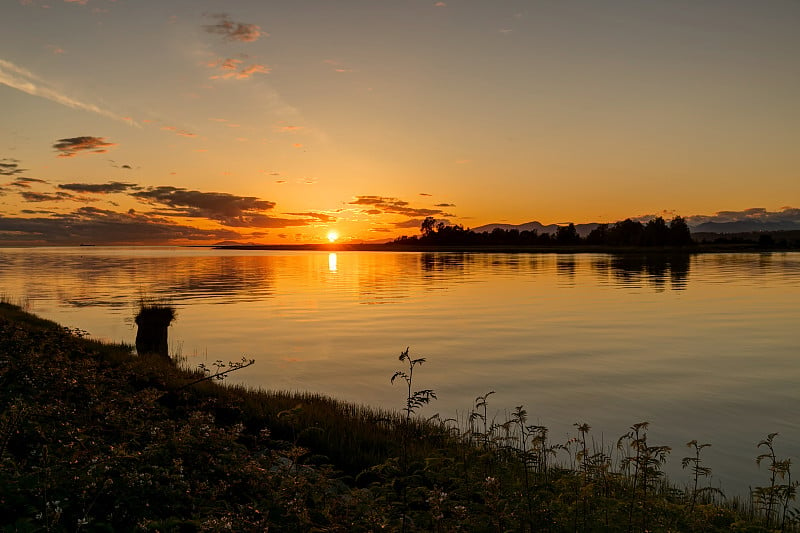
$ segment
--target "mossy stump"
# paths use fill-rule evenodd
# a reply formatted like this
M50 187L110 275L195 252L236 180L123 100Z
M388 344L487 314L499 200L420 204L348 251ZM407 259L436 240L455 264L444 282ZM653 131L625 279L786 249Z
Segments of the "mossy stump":
M175 310L173 307L161 305L143 305L136 316L135 321L137 325L136 347L138 354L153 353L169 358L168 345L168 327L175 318Z

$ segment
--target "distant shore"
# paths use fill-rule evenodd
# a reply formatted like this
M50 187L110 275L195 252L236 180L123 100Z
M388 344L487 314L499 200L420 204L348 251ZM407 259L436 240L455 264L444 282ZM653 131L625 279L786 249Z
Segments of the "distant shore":
M209 248L224 250L264 250L287 251L368 252L399 252L508 253L535 253L572 254L581 253L626 254L688 254L711 253L748 253L798 251L797 248L764 247L748 243L724 244L707 243L680 247L624 247L593 245L554 245L550 246L538 245L527 246L515 245L405 245L392 243L376 244L322 243L322 244L270 245L216 245Z

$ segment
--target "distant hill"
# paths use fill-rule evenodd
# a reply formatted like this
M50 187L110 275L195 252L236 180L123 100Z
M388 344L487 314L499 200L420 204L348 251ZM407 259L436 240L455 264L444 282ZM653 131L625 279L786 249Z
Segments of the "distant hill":
M242 243L237 241L225 240L227 241L221 241L214 244L211 246L259 246L259 244L251 242L246 243Z
M533 221L526 223L517 225L511 224L489 224L473 228L471 228L475 233L491 232L495 229L511 230L516 229L520 231L536 231L540 234L546 233L555 235L560 225L554 224L544 225L537 221ZM576 224L575 226L578 233L581 237L585 237L594 229L598 227L599 223L586 223L584 224Z

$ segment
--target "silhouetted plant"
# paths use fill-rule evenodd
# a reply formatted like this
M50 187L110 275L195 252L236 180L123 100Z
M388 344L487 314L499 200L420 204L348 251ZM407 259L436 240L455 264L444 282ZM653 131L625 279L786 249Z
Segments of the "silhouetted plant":
M621 448L624 441L632 452L622 458L623 467L627 469L633 467L633 477L631 484L628 519L628 531L632 531L633 525L634 511L637 505L641 510L642 530L646 530L649 513L648 491L655 488L655 482L663 476L662 467L671 448L667 446L648 446L647 437L648 422L640 422L630 427L631 431L622 436L618 442L618 448ZM638 492L641 491L641 496L637 499Z
M416 391L412 391L414 368L423 364L426 360L425 358L412 359L409 353L408 347L399 355L399 360L407 363L408 367L408 371L396 371L391 378L392 385L398 377L403 379L406 383L407 387L406 407L403 409L406 413L406 422L410 421L412 415L421 407L428 404L432 399L436 399L436 393L431 389L427 389Z
M488 397L496 392L494 391L490 391L483 395L476 397L474 408L470 414L469 418L471 433L480 437L484 451L489 449L490 434L487 411L488 405ZM483 432L476 432L472 423L476 420L482 421L483 427Z
M797 513L789 513L788 506L790 501L794 500L796 496L796 490L798 483L791 481L791 459L779 460L776 455L773 442L778 433L770 433L766 438L758 443L757 448L765 447L767 451L756 458L756 462L759 466L767 460L770 473L770 485L762 487L756 487L752 493L757 507L763 512L766 526L771 527L773 523L773 514L775 523L780 526L780 531L784 531L787 519L796 519Z
M415 391L413 389L414 370L416 366L420 366L427 360L423 358L412 358L409 354L409 346L399 355L399 360L408 364L408 370L396 371L392 376L390 382L393 384L397 378L401 378L405 381L407 389L406 395L405 422L401 431L401 446L402 452L400 466L402 479L400 480L402 501L402 531L407 531L409 516L408 492L409 460L408 448L411 435L411 417L421 407L428 404L432 399L436 399L436 393L431 389L426 389Z
M712 446L709 443L698 444L697 440L692 440L685 445L694 449L694 456L684 457L682 460L682 469L690 468L693 475L693 486L691 492L691 498L689 511L690 515L694 511L698 496L702 495L715 493L725 497L720 489L713 487L699 487L699 479L702 477L710 477L712 469L701 464L701 452L704 448Z

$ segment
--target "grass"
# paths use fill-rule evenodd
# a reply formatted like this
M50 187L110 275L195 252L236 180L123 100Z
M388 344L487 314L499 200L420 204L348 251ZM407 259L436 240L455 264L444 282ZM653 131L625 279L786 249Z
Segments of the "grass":
M434 391L413 391L413 370L422 363L405 352L400 362L410 366L396 375L407 388L407 401L397 412L344 403L319 395L254 390L220 383L217 377L249 361L220 362L213 369L183 370L159 355L134 356L131 346L103 344L85 338L85 334L36 317L10 304L0 304L0 526L5 531L215 531L227 529L238 531L400 531L799 531L790 462L781 459L776 435L769 436L756 450L768 473L753 502L728 502L702 484L707 472L696 441L684 461L691 484L682 490L667 482L660 467L671 450L648 441L646 423L635 424L614 448L595 445L588 424L576 424L576 436L565 443L551 442L546 428L529 424L526 410L519 406L505 423L486 420L491 392L477 398L468 423L419 418L414 412L422 398L435 399Z

